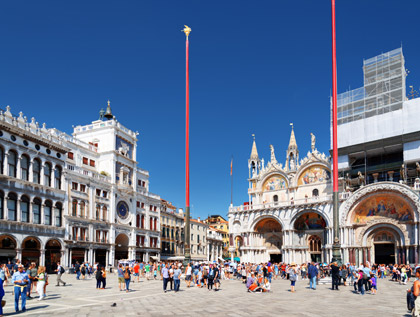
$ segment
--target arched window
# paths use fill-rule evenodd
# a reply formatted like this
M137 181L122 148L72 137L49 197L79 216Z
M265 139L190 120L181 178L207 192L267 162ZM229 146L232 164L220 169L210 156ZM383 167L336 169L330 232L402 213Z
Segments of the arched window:
M17 156L16 152L12 151L9 151L8 158L8 176L12 177L16 177L17 157Z
M14 193L9 193L8 196L7 204L8 212L8 220L15 221L17 220L17 195Z
M308 240L309 246L309 251L312 252L321 252L321 239L319 236L313 235L314 236L310 236Z
M0 174L3 174L3 170L4 158L4 150L1 146L0 149Z
M41 212L41 200L37 198L35 198L33 202L32 208L33 210L33 223L36 224L40 224L41 222L41 216L40 218Z
M149 230L153 230L153 219L151 216L149 219L150 225L149 223L150 227L149 225ZM169 232L168 235L169 237Z
M50 163L46 163L44 167L44 185L47 186L51 187L51 176L52 168Z
M107 207L105 206L103 206L102 211L102 220L106 221L107 219Z
M140 226L140 216L138 213L136 216L136 227L139 228Z
M4 219L4 192L2 191L0 191L0 219Z
M318 197L319 196L319 192L318 189L314 189L312 192L312 196L314 197Z
M21 221L24 222L29 222L29 198L26 196L22 196L21 199L20 203L21 217Z
M99 220L100 218L100 207L98 204L96 207L96 220Z
M278 195L274 195L273 198L273 202L276 202L274 203L278 202Z
M56 166L55 169L54 173L55 183L55 188L57 189L61 189L61 182L62 170L61 166Z
M29 179L29 163L30 161L28 156L26 155L22 155L20 163L21 167L21 179L28 181Z
M61 227L62 223L62 204L60 203L56 203L55 212L55 226L60 227Z
M154 229L156 232L157 228L157 218L154 218ZM173 236L172 237L173 239Z
M52 225L52 202L48 200L47 200L44 207L44 224L47 225Z
M80 216L83 218L85 218L85 203L83 200L80 204Z
M76 217L77 215L77 204L78 204L77 200L74 199L72 202L72 216Z
M41 163L39 159L34 159L33 164L32 172L33 176L33 183L40 184L40 179Z
M141 228L144 228L145 224L145 219L143 214L141 217Z

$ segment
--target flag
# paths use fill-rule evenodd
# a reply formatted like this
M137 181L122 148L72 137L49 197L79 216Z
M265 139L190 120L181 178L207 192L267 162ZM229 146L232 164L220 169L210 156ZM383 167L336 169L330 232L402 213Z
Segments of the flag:
M231 160L230 170L230 174L232 177L233 169L233 156Z

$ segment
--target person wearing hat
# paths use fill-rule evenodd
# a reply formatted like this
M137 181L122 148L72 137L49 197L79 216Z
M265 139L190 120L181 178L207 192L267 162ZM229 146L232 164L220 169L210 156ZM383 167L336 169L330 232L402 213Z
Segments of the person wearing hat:
M292 262L289 268L288 275L289 273L289 279L291 282L291 292L295 292L295 285L297 278L296 264L293 262Z
M22 298L21 311L24 312L26 311L26 300L27 286L29 282L29 278L27 273L24 270L23 264L19 264L17 272L14 273L12 277L12 281L14 285L15 305L15 311L19 313L19 300L20 296Z

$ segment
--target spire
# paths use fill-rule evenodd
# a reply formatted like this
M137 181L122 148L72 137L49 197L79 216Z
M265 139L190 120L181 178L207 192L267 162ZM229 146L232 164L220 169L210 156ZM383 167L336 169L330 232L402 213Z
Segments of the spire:
M110 101L108 99L108 103L106 111L104 117L108 119L109 120L113 118L113 117L110 105Z
M256 144L255 140L255 136L256 135L252 134L253 138L253 143L251 153L250 160L259 160Z
M295 136L294 132L293 123L290 123L291 127L292 127L290 139L288 148L289 152L291 150L297 150L297 145Z

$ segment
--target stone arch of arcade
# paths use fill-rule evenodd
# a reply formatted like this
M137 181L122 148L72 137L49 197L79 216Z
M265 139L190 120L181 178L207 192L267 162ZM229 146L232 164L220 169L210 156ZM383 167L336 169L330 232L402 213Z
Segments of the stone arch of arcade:
M265 250L264 259L265 261L280 262L282 259L283 230L283 224L276 218L272 216L265 216L259 218L254 221L253 227L253 231L252 235L253 245L262 246Z
M129 238L125 233L122 233L118 234L115 240L115 260L128 259L129 257Z
M328 243L328 233L329 221L328 217L321 212L315 209L305 209L295 215L291 221L291 225L296 235L294 240L302 249L306 251L304 256L305 260L310 260L318 263L324 261L327 257L324 246Z

